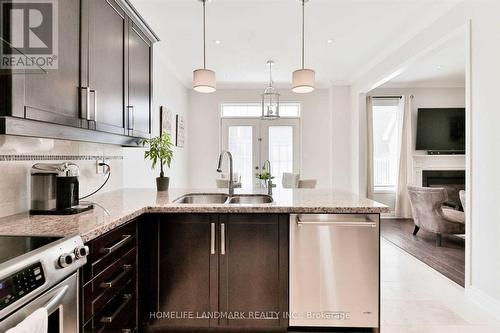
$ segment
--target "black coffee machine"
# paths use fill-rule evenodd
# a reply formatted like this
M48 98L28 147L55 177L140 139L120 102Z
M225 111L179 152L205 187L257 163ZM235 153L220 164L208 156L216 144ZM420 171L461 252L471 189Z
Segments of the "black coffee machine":
M75 164L70 162L60 163L61 164L40 163L33 165L31 171L31 207L30 214L37 215L37 214L48 215L64 215L75 214L92 209L93 205L79 205L79 183L78 179L79 173L79 167Z

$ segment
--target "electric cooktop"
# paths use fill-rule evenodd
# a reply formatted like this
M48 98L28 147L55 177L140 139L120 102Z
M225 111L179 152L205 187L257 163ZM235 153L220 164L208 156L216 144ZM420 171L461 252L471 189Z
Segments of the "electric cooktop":
M62 237L31 236L0 236L0 264L44 246L57 240Z

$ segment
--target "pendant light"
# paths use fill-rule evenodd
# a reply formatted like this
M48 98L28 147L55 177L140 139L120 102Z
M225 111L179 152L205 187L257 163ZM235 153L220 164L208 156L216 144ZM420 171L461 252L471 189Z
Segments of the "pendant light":
M272 67L275 64L273 60L270 60L266 62L269 67L269 75L270 77L269 86L265 88L264 92L261 94L262 100L262 114L261 119L274 119L279 118L279 97L280 95L274 87L273 85L272 72Z
M211 0L197 0L202 2L203 6L203 69L197 69L193 71L193 89L198 92L205 93L211 93L216 91L216 83L215 72L206 68L206 13L205 9L206 3Z
M305 68L305 31L305 3L310 0L300 0L302 7L302 68L293 72L293 77L292 84L293 86L292 91L296 93L308 93L314 91L315 79L315 74L314 70Z

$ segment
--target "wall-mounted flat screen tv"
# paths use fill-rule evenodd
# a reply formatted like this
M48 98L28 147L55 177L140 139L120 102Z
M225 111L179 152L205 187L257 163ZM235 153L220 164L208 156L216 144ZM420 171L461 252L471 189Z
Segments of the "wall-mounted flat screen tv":
M436 153L454 153L461 154L465 153L465 108L418 108L417 132L416 150L425 150Z

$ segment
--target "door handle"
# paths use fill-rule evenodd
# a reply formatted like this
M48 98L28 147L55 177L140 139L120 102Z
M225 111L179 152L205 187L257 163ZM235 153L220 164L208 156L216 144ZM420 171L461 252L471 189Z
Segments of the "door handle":
M134 130L135 126L135 110L134 106L127 106L128 114L128 130Z
M132 235L122 235L122 239L115 244L109 247L102 248L100 252L106 254L112 253L120 248L124 245L131 239Z
M69 288L66 284L55 296L53 296L44 306L44 307L50 315L50 312L51 314L53 308L57 305L64 296Z
M216 235L215 236L216 231L216 227L215 223L211 223L211 248L210 252L212 255L216 253L215 243L215 239Z
M225 223L221 223L221 255L225 255L226 253L226 242L225 237L226 239L225 232Z
M105 316L101 318L100 322L103 323L112 323L116 318L128 304L132 298L132 295L130 294L124 294L123 297L123 303L113 312L111 316Z
M99 287L106 289L114 287L124 276L126 276L131 269L132 267L132 265L126 264L127 265L123 265L122 269L123 269L121 273L116 276L115 278L108 282L104 282L100 283Z
M296 216L296 224L299 226L327 226L350 227L370 227L374 228L377 227L377 223L373 222L351 221L346 220L344 221L327 221L329 220L305 221L301 220L299 216Z
M84 115L82 114L82 118L85 118L88 122L90 119L89 110L90 98L89 87L81 87L81 107L82 113L85 109L85 113ZM83 92L85 92L85 97L83 96ZM85 100L85 108L83 104Z
M97 91L93 89L90 89L89 92L94 95L93 104L93 116L91 119L89 115L87 119L88 120L96 121L97 111Z

